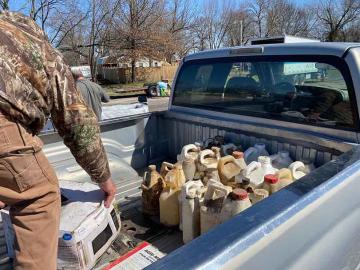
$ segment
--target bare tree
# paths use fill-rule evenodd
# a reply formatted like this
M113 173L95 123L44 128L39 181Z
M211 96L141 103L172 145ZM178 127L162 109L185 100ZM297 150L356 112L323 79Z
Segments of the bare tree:
M163 1L155 0L124 0L121 6L118 15L114 21L111 41L111 45L118 53L118 57L126 61L129 60L131 64L131 78L132 82L136 81L136 75L135 71L137 59L138 60L145 58L153 59L154 58L162 58L165 50L166 36L163 31L162 20L165 6Z
M253 19L255 32L255 37L262 37L265 35L267 12L268 12L268 8L270 4L270 0L251 0L248 4L248 11L250 15Z
M9 4L10 0L1 0L0 3L0 8L3 10L9 10Z
M319 4L316 8L316 13L318 20L318 27L322 29L323 36L326 41L331 41L342 40L343 35L342 32L345 31L347 26L356 21L359 20L360 12L360 0L340 0L336 1L332 0L321 0Z

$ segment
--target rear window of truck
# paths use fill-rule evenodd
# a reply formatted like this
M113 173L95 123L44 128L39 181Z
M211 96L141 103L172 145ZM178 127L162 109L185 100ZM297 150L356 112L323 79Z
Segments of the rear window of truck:
M323 59L319 57L281 57L249 57L218 59L195 60L184 63L177 78L173 99L173 105L217 111L228 113L253 116L300 123L347 129L357 128L357 113L351 78L346 64L342 59L335 57L327 57Z

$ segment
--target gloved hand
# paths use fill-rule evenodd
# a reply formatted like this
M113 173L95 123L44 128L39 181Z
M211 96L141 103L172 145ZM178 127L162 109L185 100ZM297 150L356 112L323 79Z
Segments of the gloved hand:
M108 180L99 184L99 187L103 190L105 194L104 199L104 204L106 208L109 208L115 196L116 192L116 187L111 177Z

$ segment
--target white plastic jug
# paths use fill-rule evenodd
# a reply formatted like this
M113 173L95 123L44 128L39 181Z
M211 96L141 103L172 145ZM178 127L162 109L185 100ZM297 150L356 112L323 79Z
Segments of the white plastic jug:
M249 198L248 193L243 189L236 188L231 192L227 198L221 211L220 216L221 223L222 223L241 212L248 208L252 205Z
M185 158L182 164L183 169L185 176L186 181L190 181L193 180L196 170L196 164L194 159L190 158Z
M206 190L203 185L201 181L189 181L183 186L182 191L182 219L183 241L184 243L188 243L195 238L200 235L200 204L203 200L203 195Z
M251 162L248 166L244 171L243 177L249 180L252 185L257 188L261 186L264 180L264 176L267 174L274 174L278 171L276 168L272 167L270 157L266 156L261 156L258 158L258 162Z
M244 153L244 158L247 164L248 164L254 161L257 161L258 157L261 156L269 156L269 153L267 152L265 144L261 143L257 143L259 144L255 144L254 147L251 147L247 149Z
M299 161L294 161L289 167L290 170L292 174L294 181L295 181L305 176L306 175L305 170L305 166L303 162Z
M220 213L226 198L232 189L230 187L220 184L222 183L211 180L210 179L207 190L204 196L204 200L200 208L200 230L202 234L206 232L220 223Z
M290 155L288 151L279 151L278 154L274 155L273 155L270 157L272 161L272 166L277 169L288 168L293 161L290 157Z
M191 159L195 160L198 158L199 150L197 146L193 144L188 144L183 147L181 152L180 155L177 156L177 160L179 161L183 161L186 159Z

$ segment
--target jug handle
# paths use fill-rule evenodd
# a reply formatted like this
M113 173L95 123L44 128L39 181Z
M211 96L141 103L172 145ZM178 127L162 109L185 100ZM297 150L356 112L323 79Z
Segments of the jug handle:
M199 149L195 146L197 145L192 144L188 144L190 145L187 145L183 147L183 151L182 156L185 158L189 157L188 156L188 152L191 150L197 151Z
M218 166L223 166L233 161L234 161L234 157L229 155L221 158L220 157L219 164Z
M200 156L200 163L204 164L202 163L204 163L204 158L207 156L214 156L214 152L211 150L208 149L201 151Z
M254 161L252 162L251 162L245 170L245 176L249 176L247 175L249 174L257 169L261 168L261 163L259 162Z
M289 169L290 169L292 173L297 171L300 170L300 171L305 170L305 166L303 162L299 161L297 161L293 162L291 165L290 163Z
M165 167L165 169L170 170L174 168L174 164L168 162L164 162L162 163Z

